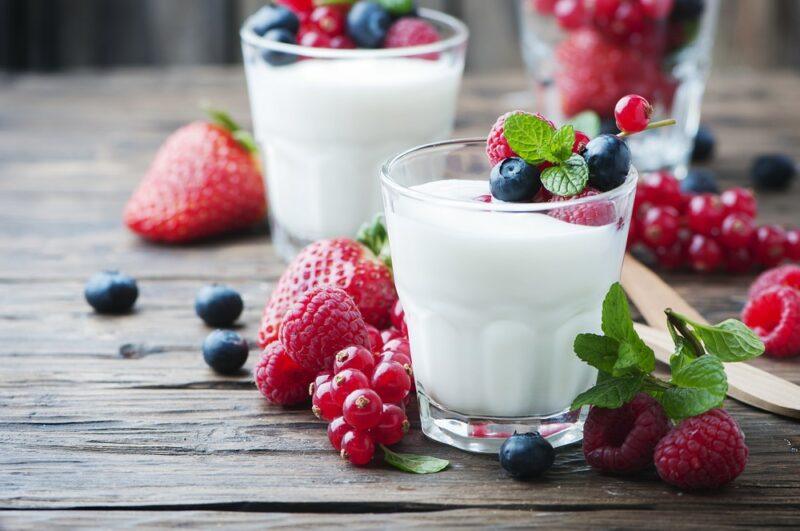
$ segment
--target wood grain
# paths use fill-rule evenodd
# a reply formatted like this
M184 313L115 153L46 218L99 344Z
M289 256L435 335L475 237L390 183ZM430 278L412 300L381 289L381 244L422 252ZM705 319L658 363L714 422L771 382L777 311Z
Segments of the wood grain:
M402 449L451 459L453 468L435 476L412 476L376 465L363 469L348 468L329 448L323 425L302 408L284 409L267 406L253 388L248 371L233 377L218 377L204 366L198 348L208 330L193 316L192 301L197 288L215 279L241 291L247 304L239 331L254 341L262 306L282 269L263 229L228 240L173 248L143 244L121 227L120 211L159 143L175 127L198 116L195 104L206 99L246 119L247 102L239 69L135 70L64 76L0 77L0 528L154 527L234 528L318 526L385 527L537 526L547 528L604 527L627 528L757 526L800 526L799 424L730 401L726 404L741 423L751 451L749 467L735 483L718 493L681 493L660 482L653 471L628 479L599 475L585 465L579 446L560 450L556 465L545 480L530 483L510 481L492 457L466 454L424 439L416 428ZM758 80L732 73L711 80L707 118L721 139L715 164L728 184L743 182L750 156L767 144L776 151L798 144L799 109L776 104L800 90L800 78L781 74ZM737 277L670 274L663 277L709 320L716 321L737 315L752 276ZM481 135L497 115L517 101L505 92L525 88L523 76L508 72L501 87L495 78L468 78L460 103L457 136ZM82 300L82 284L95 269L117 266L139 279L141 294L135 314L113 318L93 315ZM763 219L797 224L797 188L787 194L760 196ZM800 383L800 363L762 359L755 365Z

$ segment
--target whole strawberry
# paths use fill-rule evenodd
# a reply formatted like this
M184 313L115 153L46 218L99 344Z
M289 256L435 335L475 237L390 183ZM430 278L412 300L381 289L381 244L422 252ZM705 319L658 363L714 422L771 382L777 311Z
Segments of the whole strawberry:
M256 158L255 147L234 122L223 113L213 112L217 123L196 121L174 132L162 145L147 173L129 201L124 212L124 222L132 231L149 240L172 243L183 243L250 227L264 218L266 207L263 179Z
M297 297L318 286L338 286L352 297L366 322L382 330L390 324L390 311L397 298L391 270L371 249L379 250L385 242L385 229L379 220L362 232L359 239L368 245L346 238L320 240L304 248L289 265L277 284L266 304L257 342L262 347L277 339L281 323L286 313Z
M298 365L313 371L332 370L335 354L349 346L370 347L370 340L364 321L353 299L342 289L331 286L322 286L313 289L300 296L286 314L280 329L280 340L287 353Z
M664 481L683 489L699 489L718 488L734 480L744 469L748 455L748 449L745 443L743 434L737 422L723 409L713 409L700 415L685 419L659 442L655 449L654 455L657 472Z

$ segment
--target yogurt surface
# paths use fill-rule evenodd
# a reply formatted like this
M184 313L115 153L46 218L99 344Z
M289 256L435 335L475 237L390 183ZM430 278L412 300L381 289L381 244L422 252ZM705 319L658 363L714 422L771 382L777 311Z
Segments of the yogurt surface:
M309 240L338 236L353 236L361 224L381 210L378 175L381 164L391 156L414 146L447 138L451 134L462 65L412 58L332 60L313 59L278 68L268 66L254 57L246 69L256 137L263 150L271 214L292 237Z
M445 408L470 416L518 417L553 414L567 409L576 395L595 384L596 370L578 359L571 346L577 333L600 332L602 301L610 285L619 279L626 238L616 224L594 227L569 224L542 213L510 213L460 209L401 196L387 215L396 286L406 313L416 379L427 395ZM470 201L489 192L488 181L440 180L412 187L429 195Z

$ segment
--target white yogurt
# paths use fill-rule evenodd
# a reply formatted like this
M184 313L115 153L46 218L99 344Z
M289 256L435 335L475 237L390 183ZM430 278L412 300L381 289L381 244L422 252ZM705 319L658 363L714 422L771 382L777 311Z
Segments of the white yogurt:
M576 395L594 385L597 371L579 360L571 347L577 333L600 331L602 301L610 285L619 279L626 235L615 224L599 227L572 225L544 214L473 211L400 197L387 215L396 285L408 322L415 375L427 395L445 408L468 415L518 417L553 414L567 409ZM489 192L487 181L442 180L413 187L428 194L468 201Z
M264 152L268 192L272 216L292 237L309 240L338 236L353 236L361 224L380 211L379 166L392 155L417 145L447 138L451 133L462 66L446 62L409 58L326 60L321 59L303 60L289 66L273 68L258 60L249 61L246 69L256 137Z

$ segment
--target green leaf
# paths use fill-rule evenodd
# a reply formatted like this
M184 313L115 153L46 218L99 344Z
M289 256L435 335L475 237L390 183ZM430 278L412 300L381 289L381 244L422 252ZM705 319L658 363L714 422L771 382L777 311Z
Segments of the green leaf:
M233 133L241 129L239 125L233 120L227 112L209 107L204 107L204 111L212 122L224 128Z
M681 419L701 414L722 404L728 388L726 376L722 362L714 356L705 355L695 359L672 373L671 383L675 386L664 391L661 402L669 417L675 419Z
M580 359L592 366L605 373L611 374L617 359L620 345L618 341L609 337L592 334L580 334L574 339L573 349Z
M234 131L232 135L237 142L249 152L255 154L259 152L257 144L253 136L249 132L245 130L240 129L235 131Z
M384 461L394 467L406 472L420 474L427 474L440 472L449 466L449 461L443 459L427 456L394 452L382 444L381 446L384 452Z
M542 118L529 114L520 113L509 116L504 122L504 135L513 151L530 164L537 165L544 161L549 154L550 143L555 133L550 124Z
M604 299L602 307L602 330L604 334L621 342L626 341L631 337L636 334L633 326L633 322L628 303L627 297L620 283L615 282L609 289Z
M547 190L556 195L565 196L569 196L577 194L584 190L588 182L589 173L587 164L584 158L577 154L572 154L567 160L563 162L550 167L544 170L541 175L542 184Z
M572 148L575 141L575 131L573 125L565 125L554 134L550 142L549 151L552 156L552 162L563 162L570 158L572 154Z
M584 111L574 116L568 121L575 129L584 133L590 138L593 138L600 134L601 124L600 118L598 114L592 111Z
M314 6L337 5L348 5L352 4L357 0L314 0Z
M697 336L702 340L707 352L726 362L735 362L747 360L760 356L764 351L764 345L755 333L740 321L734 319L730 319L713 326L690 322Z
M378 3L392 15L395 16L399 16L407 14L413 10L414 4L413 0L378 0ZM348 3L352 3L353 0L348 0Z
M634 374L622 377L606 379L576 397L571 406L571 410L576 410L585 405L594 405L600 407L612 409L620 407L627 402L631 400L636 393L641 389L644 378L643 374Z
M634 340L622 342L619 347L618 356L617 360L612 370L613 376L620 376L635 371L641 371L647 374L653 371L655 367L655 357L654 352L641 341Z
M676 336L674 340L676 347L676 351L670 358L670 369L672 375L678 372L685 366L692 362L695 358L691 348L683 337Z
M377 214L371 222L366 222L360 227L355 239L373 252L377 258L391 269L392 265L391 255L388 235L383 214Z

